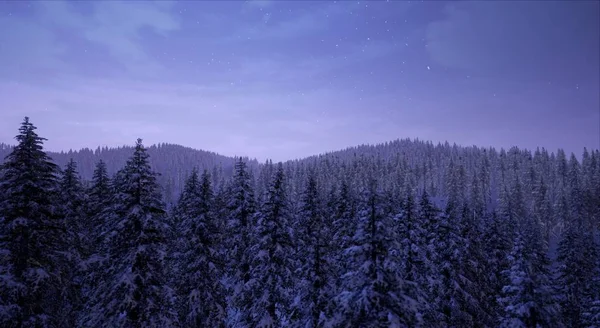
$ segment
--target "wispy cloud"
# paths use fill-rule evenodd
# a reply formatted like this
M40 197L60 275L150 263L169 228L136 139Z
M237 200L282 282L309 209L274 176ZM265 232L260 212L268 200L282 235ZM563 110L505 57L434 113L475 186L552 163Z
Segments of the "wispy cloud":
M91 3L91 13L85 14L76 10L72 3L60 1L42 1L33 3L34 9L33 15L13 16L0 18L0 29L12 33L0 33L0 42L8 52L3 54L7 60L22 63L28 67L63 70L70 66L64 57L70 50L69 43L61 41L65 32L105 49L110 57L117 62L127 71L137 74L153 74L161 69L160 64L147 54L144 48L142 32L149 31L163 36L180 28L178 18L172 13L171 2L127 2L111 1Z
M522 70L523 67L543 65L544 61L539 59L557 55L548 53L547 49L556 49L555 54L568 49L572 35L598 37L597 19L598 2L590 1L567 2L561 1L461 1L448 3L445 7L445 17L430 23L426 28L427 50L434 61L444 66L487 73L499 70L508 71ZM556 22L563 22L559 30L554 31L547 26L558 26ZM569 21L579 21L579 24L563 24ZM590 30L580 27L590 24ZM569 49L568 52L577 52Z
M232 35L223 40L229 42L245 40L291 39L317 33L337 23L345 13L346 15L359 6L358 2L350 2L342 1L340 2L325 2L314 5L290 14L289 12L283 13L274 10L270 11L263 5L252 5L259 7L262 11L263 17L260 21L252 23L245 23L235 30ZM248 3L254 3L258 1L252 1Z

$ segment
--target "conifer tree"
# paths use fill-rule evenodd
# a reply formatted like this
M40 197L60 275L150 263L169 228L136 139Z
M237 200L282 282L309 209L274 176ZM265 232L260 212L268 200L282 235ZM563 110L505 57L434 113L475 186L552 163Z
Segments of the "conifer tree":
M475 299L471 293L472 289L471 282L465 275L463 264L466 251L466 240L461 234L463 228L462 213L454 208L454 202L449 202L446 208L439 218L436 227L436 231L432 242L436 255L436 279L437 283L434 287L434 305L442 317L441 319L445 326L454 327L470 326L474 324L474 320L472 311Z
M206 170L199 180L197 170L194 170L186 183L186 186L177 206L180 219L179 235L183 237L182 249L179 259L180 270L177 289L179 298L180 321L183 327L222 327L225 323L226 313L224 289L220 281L223 273L223 262L218 243L220 231L217 224L213 205L214 198L210 176Z
M90 311L88 306L92 306L93 295L103 277L102 268L108 265L107 260L107 254L106 235L108 231L110 219L113 212L112 202L114 199L112 185L106 169L106 165L103 161L99 161L94 170L90 187L87 190L87 204L85 207L87 221L82 223L83 234L87 243L87 253L83 255L81 266L83 276L82 283L82 302L86 305L79 318L84 319L86 316L85 311Z
M230 297L231 311L244 313L244 309L248 309L251 306L252 300L247 298L247 293L244 292L246 285L250 279L250 267L251 257L250 248L252 240L252 230L255 223L256 209L254 190L252 186L253 181L245 162L240 158L235 164L235 169L229 194L227 225L227 233L228 237L225 244L228 251L226 258L230 261L228 267L228 278L231 290ZM234 318L233 321L246 320L243 318Z
M401 265L400 259L397 255L398 247L395 229L389 229L392 224L392 217L383 215L382 211L381 196L376 180L371 179L363 195L357 231L353 237L351 246L345 251L347 261L351 263L350 271L344 274L343 291L337 296L338 312L335 322L344 327L402 327L416 325L421 321L418 301L412 298L414 286L413 282L404 281L399 275Z
M167 283L167 274L165 265L166 243L165 237L169 228L166 223L166 216L156 180L156 175L150 167L147 154L141 139L138 139L133 155L116 177L118 182L114 199L115 212L115 221L109 224L110 231L106 234L108 249L108 262L102 274L102 281L94 293L94 301L88 314L82 320L82 326L107 327L171 327L177 324L172 302L173 294Z
M565 226L563 238L560 242L558 252L558 259L560 263L559 272L559 283L562 290L562 308L565 324L571 327L577 327L583 325L583 314L585 307L593 301L594 293L597 288L593 284L596 272L598 257L598 249L594 238L593 229L587 223L585 216L583 195L582 191L580 165L573 156L569 163L567 181L571 193L569 210L564 218Z
M488 299L488 305L495 317L500 317L503 307L498 301L503 288L508 282L507 277L502 273L509 268L508 256L513 247L514 240L511 240L511 234L507 222L500 216L493 212L490 218L488 218L486 226L484 230L482 239L486 241L484 245L484 252L486 255L486 278L489 284L487 289L490 293Z
M507 284L503 289L499 300L503 308L499 327L560 327L557 317L558 313L548 271L541 271L532 264L531 249L528 245L526 233L519 232L516 236L511 253L508 258L510 268L502 272L506 278Z
M77 163L71 159L68 163L63 173L60 183L60 200L62 208L62 214L67 224L70 228L71 239L69 243L79 255L90 253L82 248L89 246L89 242L84 228L88 221L86 216L85 205L86 202L85 195L77 170Z
M399 276L413 287L405 292L411 292L410 298L418 302L421 306L423 311L428 313L427 320L433 320L429 314L431 310L429 306L427 293L432 264L427 257L427 242L426 238L427 234L424 219L427 217L418 215L417 208L413 197L412 190L407 189L406 194L401 206L400 212L394 219L396 225L398 230L396 237L398 240L400 267Z
M104 215L111 205L112 193L112 184L108 175L106 163L101 160L96 165L93 174L90 188L87 191L87 195L88 203L86 207L87 208L89 220L88 231L91 240L97 240L104 229L106 224ZM93 243L97 245L99 243L95 242Z
M250 327L274 328L282 326L289 318L290 314L292 284L294 247L290 227L291 215L284 183L285 179L282 163L279 163L275 172L257 221L255 242L251 248L253 256L250 268L250 279L243 290L253 300L251 305L243 310L244 323Z
M355 202L350 187L346 181L342 181L339 191L336 195L333 205L332 232L332 242L334 262L338 278L347 271L347 263L344 258L343 253L347 248L351 246L351 240L356 230L357 224ZM341 282L338 281L338 288Z
M296 323L297 327L322 327L327 321L331 308L330 303L335 290L334 268L332 262L330 242L330 228L325 222L325 217L320 193L314 173L310 172L302 198L300 212L297 218L298 224L298 254L300 282L296 289L301 294L295 307L299 317Z
M65 278L69 266L68 255L64 242L68 234L57 206L58 168L43 150L44 139L35 132L36 128L26 116L16 137L18 143L0 167L0 325L4 327L50 327L63 325L64 314L63 310L65 295L69 293L70 286Z
M84 280L86 267L84 259L90 255L90 243L85 228L88 220L85 209L85 194L77 170L77 164L71 159L64 170L60 185L59 197L61 209L61 216L64 218L68 233L65 240L67 252L69 256L68 260L71 266L66 273L66 280L71 283L71 287L65 297L64 311L71 311L71 314L65 312L65 322L72 326L75 325L75 312L81 308L83 301L83 296L81 292L84 285Z

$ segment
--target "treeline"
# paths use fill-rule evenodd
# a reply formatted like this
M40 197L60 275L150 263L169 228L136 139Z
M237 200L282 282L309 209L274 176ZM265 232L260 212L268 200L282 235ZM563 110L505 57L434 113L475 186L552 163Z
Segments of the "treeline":
M235 160L234 158L220 155L215 153L172 144L161 143L147 147L147 152L150 156L150 164L158 174L157 179L165 202L170 205L176 201L183 188L187 177L195 167L209 170L214 179L219 180L221 175L231 176ZM102 161L106 164L107 173L112 176L123 167L134 150L134 146L113 147L99 147L95 149L86 148L74 151L73 150L58 152L47 152L55 164L64 167L72 160L78 164L78 172L85 184L91 180L97 162ZM6 144L0 143L0 165L6 157L12 151L13 147ZM245 159L251 168L255 168L259 164L254 160Z
M509 152L401 141L408 153L393 152L397 144L385 144L378 148L360 147L343 152L283 164L267 162L254 170L239 158L231 175L195 170L188 175L178 202L168 211L147 151L139 139L125 165L110 177L106 162L97 162L91 181L81 181L75 160L60 169L43 150L43 140L26 117L16 138L18 142L0 167L0 327L600 327L600 249L597 236L600 223L600 152L584 152L581 162L573 155L568 161L563 151L556 155L540 150L533 154L513 148Z

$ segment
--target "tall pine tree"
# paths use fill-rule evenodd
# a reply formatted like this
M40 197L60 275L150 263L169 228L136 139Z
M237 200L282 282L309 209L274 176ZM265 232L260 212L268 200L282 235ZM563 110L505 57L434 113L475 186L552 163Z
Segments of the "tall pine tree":
M59 170L43 150L43 143L46 139L39 137L35 131L36 127L26 117L22 124L16 137L18 143L0 167L0 325L4 327L47 327L62 326L65 315L63 308L65 296L69 291L70 285L66 278L69 265L65 244L68 234L59 210L56 206L58 199L57 190L58 184L57 175Z
M221 255L218 242L220 233L213 206L214 198L210 176L206 170L199 180L197 169L193 171L187 182L177 206L177 211L180 216L178 231L182 239L182 248L178 261L181 269L178 273L178 288L180 320L183 327L224 327L226 315L225 292L220 280L222 276L224 262Z
M253 256L250 268L250 279L244 288L244 293L248 294L253 301L251 305L243 310L245 324L250 327L257 327L270 328L281 327L289 319L291 302L293 259L294 248L290 226L291 216L288 200L284 183L285 179L282 163L279 163L266 196L265 201L258 216L255 242L251 249Z
M300 296L295 310L299 312L298 327L321 327L326 323L331 311L330 301L334 295L335 285L333 261L330 243L330 227L326 224L323 206L320 193L314 173L310 173L307 180L301 203L301 209L297 218L298 224L298 254L300 282L298 288Z
M148 161L148 156L141 139L137 139L134 154L117 176L118 182L114 199L115 221L110 223L110 232L106 234L108 247L108 262L102 273L103 280L94 293L94 303L87 316L83 318L82 326L107 327L173 327L177 321L172 304L173 294L167 283L167 274L165 265L166 249L166 236L168 229L164 207L156 180L156 174L152 171Z

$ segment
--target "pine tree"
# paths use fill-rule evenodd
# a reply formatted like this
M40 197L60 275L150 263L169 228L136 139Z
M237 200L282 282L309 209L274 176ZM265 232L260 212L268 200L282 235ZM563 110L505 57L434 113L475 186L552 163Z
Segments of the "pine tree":
M65 312L64 323L72 326L75 325L75 312L81 309L83 298L81 293L84 282L86 266L84 259L90 255L90 240L88 240L85 228L88 220L85 209L85 194L77 170L77 164L71 159L68 163L63 173L62 179L60 182L60 191L59 196L61 208L61 216L64 218L66 226L69 227L66 243L68 258L71 268L65 272L67 281L71 282L71 287L65 297L64 311L71 311L71 313Z
M285 178L282 164L279 163L257 220L255 244L251 248L253 256L250 268L250 279L246 285L244 291L253 300L252 305L244 309L244 319L247 326L254 327L273 328L282 326L288 320L290 313L293 266L293 259L294 248L290 226L291 215L284 184Z
M574 156L570 159L567 183L571 192L569 209L564 219L565 227L562 239L559 244L558 259L560 263L559 272L559 283L563 293L562 307L565 324L571 327L577 327L581 326L586 305L593 301L595 287L591 284L594 280L598 258L598 249L594 237L593 230L587 223L584 216L584 203L580 175L580 166Z
M351 240L356 230L357 225L355 203L349 186L346 181L342 181L339 192L336 196L333 204L333 218L331 219L333 228L332 235L332 242L334 262L337 277L341 277L348 269L349 264L345 261L343 253L347 248L351 246ZM338 289L342 281L337 281Z
M173 327L177 321L172 306L172 292L167 283L167 274L165 266L166 246L165 236L168 230L164 208L156 181L156 174L151 170L148 160L148 156L140 138L138 139L133 155L117 176L118 182L114 199L116 221L110 224L110 232L106 235L108 248L108 262L102 275L103 281L95 292L94 303L87 316L83 318L82 326L107 327Z
M400 268L399 274L402 279L413 284L413 288L410 289L411 295L406 295L422 305L427 305L427 307L423 306L423 310L428 313L432 310L428 308L429 302L427 293L432 264L427 257L427 233L424 220L427 217L418 215L417 208L411 190L408 189L401 207L401 211L394 219L396 225L398 230L397 234L401 267ZM429 320L434 320L428 317Z
M472 294L472 282L465 275L463 264L465 257L467 245L465 238L461 235L463 227L462 212L453 208L456 202L449 202L444 212L440 215L436 226L434 236L431 242L435 251L436 261L435 260L437 277L435 277L436 284L433 289L436 312L441 313L443 325L449 327L468 327L474 324L474 319L472 311L476 299Z
M88 221L86 216L85 205L86 202L85 195L77 170L77 163L71 159L68 163L63 173L62 179L60 182L60 203L62 207L62 214L66 220L66 224L70 227L71 237L69 243L76 252L81 255L89 253L84 247L88 247L89 243L86 232L84 228Z
M397 239L394 229L389 229L392 224L392 216L386 216L382 214L381 194L374 179L371 179L363 195L357 231L353 237L351 246L345 251L346 259L351 264L350 271L344 274L343 290L336 298L339 306L338 315L334 320L342 327L403 327L416 325L421 321L418 301L410 297L414 294L415 283L402 280L399 274L401 266L400 259L397 255L398 250Z
M330 315L330 301L334 294L335 289L334 268L332 262L329 227L325 222L325 217L317 182L314 173L310 173L301 201L301 209L297 219L298 223L298 258L300 266L299 274L301 278L297 289L300 295L295 306L295 311L299 312L299 318L295 324L299 327L322 327Z
M235 164L235 170L230 189L229 194L228 210L229 214L227 220L228 239L224 242L229 252L224 256L231 261L228 264L229 271L228 278L231 290L230 296L231 300L229 303L234 316L238 313L244 314L244 309L248 309L251 305L253 299L248 299L247 295L244 291L250 279L250 268L251 254L250 249L252 238L252 230L255 222L256 210L254 191L252 187L252 178L248 170L245 162L240 158ZM234 322L247 320L243 318L235 317L229 320Z
M103 279L102 270L107 265L107 246L105 242L107 232L109 228L108 224L112 214L113 206L112 207L113 194L112 185L106 169L106 165L103 161L99 161L96 165L90 187L87 189L87 206L85 206L87 222L82 222L83 233L85 234L85 239L88 244L87 253L83 255L81 266L83 277L81 291L82 301L85 305L84 312L89 310L89 306L93 306L92 302L94 292L99 286L99 282ZM82 312L80 317L83 321L86 315Z
M487 259L484 248L485 241L481 238L483 233L481 218L479 213L465 205L463 209L460 227L461 227L461 237L464 238L465 244L462 264L460 268L464 288L468 296L465 300L466 310L471 316L476 326L492 326L494 321L493 314L493 305L488 303L488 297L493 294L493 290L489 280L489 272L487 266Z
M95 241L94 244L98 244L100 236L106 225L105 219L104 215L111 205L110 202L112 198L112 184L107 172L106 163L101 160L96 165L94 170L90 188L87 190L88 200L87 208L89 220L88 229L89 239Z
M46 327L61 326L63 317L64 295L68 293L70 287L65 278L69 264L64 242L68 233L56 207L58 182L57 177L59 170L43 150L43 143L46 139L40 137L35 133L36 128L26 116L16 137L18 143L0 167L0 325L4 327Z
M508 258L511 267L503 272L508 284L502 288L502 295L499 301L503 307L500 323L500 327L561 327L556 320L557 309L549 276L548 271L538 271L532 262L531 254L532 250L528 244L526 234L519 232L516 236L511 253Z
M215 217L213 206L214 198L210 176L206 170L199 180L197 170L194 170L187 182L178 204L178 214L182 216L178 230L183 239L183 249L179 258L181 269L178 274L178 286L180 321L183 327L224 327L226 315L225 308L225 292L220 280L223 273L223 264L218 243L220 232Z
M498 301L500 295L504 286L508 284L507 277L502 273L509 268L508 256L513 246L513 241L510 237L512 234L506 221L494 212L493 212L486 225L482 239L486 241L484 245L484 254L486 254L486 268L487 266L486 278L489 284L487 289L490 293L488 296L488 305L495 317L499 317L503 311L502 306Z

